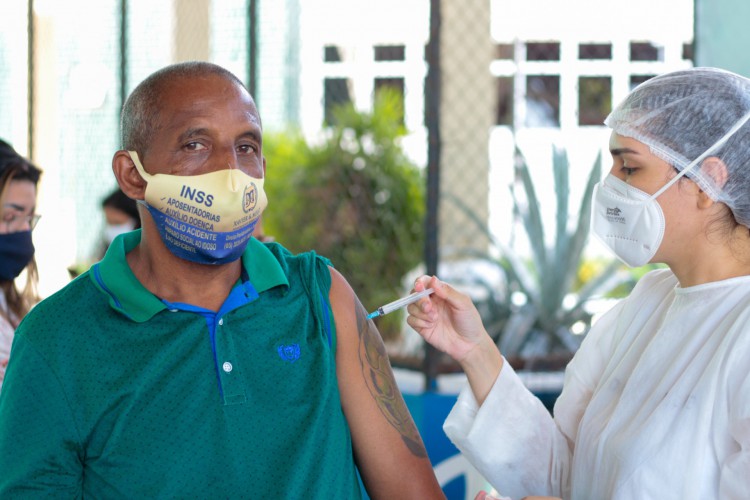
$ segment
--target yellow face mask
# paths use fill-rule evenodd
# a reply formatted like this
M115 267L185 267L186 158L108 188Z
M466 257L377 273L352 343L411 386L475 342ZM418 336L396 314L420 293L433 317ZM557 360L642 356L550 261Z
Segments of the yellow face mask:
M169 250L178 257L194 262L206 264L222 264L234 261L240 258L267 203L267 198L263 188L264 180L252 177L237 169L227 169L194 176L178 176L166 174L148 174L144 169L135 151L128 151L139 173L147 183L145 194L145 203L160 233L162 240Z

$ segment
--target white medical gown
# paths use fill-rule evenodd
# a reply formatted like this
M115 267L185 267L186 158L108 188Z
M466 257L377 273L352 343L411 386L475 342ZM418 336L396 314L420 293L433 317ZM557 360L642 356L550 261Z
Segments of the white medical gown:
M566 370L564 389L554 408L554 421L538 399L528 392L507 362L483 405L479 409L467 385L443 426L451 440L498 491L517 500L526 495L553 495L576 499L750 499L750 277L741 277L681 289L671 270L655 270L641 278L631 294L597 321Z

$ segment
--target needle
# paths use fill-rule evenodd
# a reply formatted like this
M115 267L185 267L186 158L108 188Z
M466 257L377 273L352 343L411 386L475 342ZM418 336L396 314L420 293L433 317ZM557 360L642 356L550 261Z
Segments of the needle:
M399 309L419 300L420 299L433 293L435 291L431 288L422 291L413 293L410 295L387 304L380 307L375 311L367 315L367 319L370 319L384 315Z

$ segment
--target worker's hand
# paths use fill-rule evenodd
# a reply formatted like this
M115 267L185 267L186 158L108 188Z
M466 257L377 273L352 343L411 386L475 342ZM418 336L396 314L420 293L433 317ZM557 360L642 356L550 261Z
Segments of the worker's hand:
M478 345L484 341L491 340L482 323L479 313L469 297L435 277L422 276L415 283L414 291L418 292L428 288L434 288L434 293L408 306L407 310L409 314L406 322L430 344L449 355L460 363Z
M428 342L436 348L446 353L458 362L466 375L477 403L481 405L489 393L502 369L504 361L495 344L485 329L478 311L469 297L435 277L423 276L416 281L414 290L418 292L428 288L434 288L434 293L408 306L408 324Z

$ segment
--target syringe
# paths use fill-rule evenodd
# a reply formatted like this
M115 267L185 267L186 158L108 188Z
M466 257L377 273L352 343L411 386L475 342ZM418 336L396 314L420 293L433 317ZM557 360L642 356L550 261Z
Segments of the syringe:
M406 306L434 292L433 288L429 288L422 291L413 293L408 296L382 306L375 311L367 315L367 319L371 319L377 317L382 316L389 313Z

